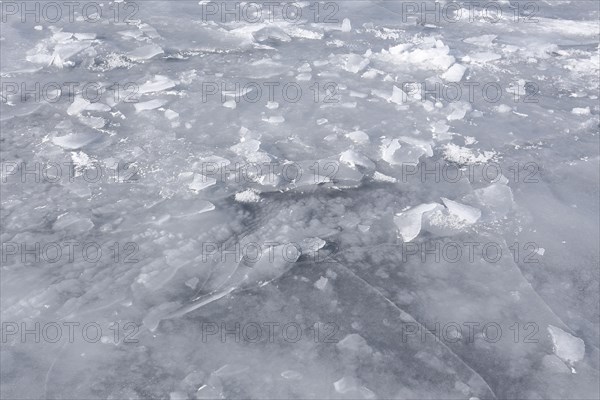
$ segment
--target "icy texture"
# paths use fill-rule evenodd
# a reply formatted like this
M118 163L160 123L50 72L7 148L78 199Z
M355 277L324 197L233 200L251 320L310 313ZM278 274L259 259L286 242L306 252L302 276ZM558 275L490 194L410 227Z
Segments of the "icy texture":
M328 8L315 21L313 2L294 2L304 13L296 22L283 18L279 8L271 20L253 23L201 17L207 1L138 1L139 11L131 20L90 23L82 19L22 23L18 16L2 23L0 49L2 82L80 82L71 101L46 102L4 90L0 110L2 173L2 243L96 242L105 254L98 262L64 256L50 264L8 255L0 271L2 322L100 324L104 337L96 342L83 341L78 327L74 343L67 342L68 329L63 325L63 340L55 344L9 334L1 349L1 398L210 399L222 398L598 399L600 333L599 260L598 8L596 1L539 1L538 23L514 22L515 1L499 2L506 15L492 24L476 2L458 1L464 16L458 21L422 21L418 14L404 19L403 1L342 1L334 22L324 22ZM228 329L253 323L299 323L304 330L301 341L263 338L255 343L217 334L202 342L202 323L225 323ZM437 260L425 250L458 243L496 243L504 256L492 263L478 251L470 261L465 247L462 261ZM24 178L4 163L63 165L61 180ZM229 251L256 243L263 245L259 263L203 253L207 242ZM472 102L464 85L461 100L436 99L414 81L432 87L480 83ZM285 82L300 85L303 95L296 103L284 98L279 90ZM500 85L502 98L494 102L482 99L481 85L492 82ZM494 342L479 329L490 321L502 326L502 337ZM95 81L103 89L95 102L83 97L81 87ZM433 335L437 325L463 327L437 342ZM234 83L259 85L263 95L254 103L257 87L248 85L237 102ZM124 342L128 321L136 326L135 343ZM285 243L299 244L301 251L282 258ZM272 100L264 83L282 83ZM226 83L206 99L208 83ZM469 341L466 322L480 323ZM271 162L273 170L242 167ZM277 243L271 260L265 243ZM115 242L120 246L120 261L113 260ZM333 325L336 342L324 341ZM105 173L93 181L95 164ZM136 262L123 262L133 248ZM119 340L109 327L119 322ZM537 85L537 94L528 93L531 81ZM105 8L125 3L104 1Z

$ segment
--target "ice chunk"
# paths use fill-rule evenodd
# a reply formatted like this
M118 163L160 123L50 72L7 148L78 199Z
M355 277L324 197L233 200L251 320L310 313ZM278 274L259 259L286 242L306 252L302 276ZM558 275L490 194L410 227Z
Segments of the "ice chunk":
M407 137L401 137L397 139L382 139L381 151L382 159L392 165L400 165L408 163L413 164L417 164L423 155L430 157L433 155L433 150L430 143L428 142L413 138Z
M459 82L462 80L463 76L467 69L467 68L460 64L456 63L450 67L446 72L441 75L441 77L445 80L449 82Z
M341 29L342 32L350 32L351 30L351 22L348 18L344 18L342 22Z
M63 230L67 230L71 234L83 233L88 231L93 228L94 225L92 221L88 218L76 213L69 212L59 216L53 225L53 229L58 231Z
M141 94L156 92L161 91L172 88L172 87L176 86L179 82L172 80L168 77L163 75L155 75L152 79L146 82L140 86L138 92Z
M168 120L172 120L178 118L180 114L170 109L166 109L164 114L165 116Z
M446 198L442 197L442 201L447 208L450 213L465 221L469 224L472 224L478 221L481 216L481 212L479 209L466 205L450 200Z
M370 169L372 169L376 166L373 162L363 155L351 149L342 152L339 160L344 163L352 167L354 167L357 165Z
M160 54L164 53L163 49L159 46L155 44L151 44L144 46L140 47L130 52L128 56L131 60L138 61L142 61L150 59Z
M77 133L72 133L62 136L57 136L51 139L54 144L69 150L75 150L83 147L99 139L101 136L100 134L91 132L81 132Z
M269 26L258 30L252 34L254 38L257 42L275 41L286 42L290 42L292 39L286 32L280 28L273 26Z
M76 96L75 98L67 110L67 114L72 116L80 113L86 109L91 103L87 100L81 96Z
M365 132L358 130L346 134L346 137L357 143L363 144L369 142L369 137Z
M296 371L292 370L287 370L283 372L282 371L281 375L283 378L291 380L298 380L302 379L303 375L300 373Z
M277 102L268 101L266 105L266 108L271 109L277 109L279 107L279 103Z
M590 112L590 107L586 107L584 108L573 108L572 110L572 114L579 115L590 115L591 111Z
M513 194L511 188L505 184L495 183L483 188L481 188L474 191L476 197L481 204L487 209L488 213L496 219L502 218L512 209L514 202Z
M398 229L398 233L404 242L409 242L415 239L420 233L422 226L422 218L424 213L440 208L441 208L441 205L437 203L425 203L403 212L399 213L394 216L394 222Z
M381 173L377 171L376 171L373 176L373 179L377 181L382 182L396 183L397 181L397 179Z
M551 336L554 346L553 350L556 355L566 363L572 364L583 359L585 354L585 346L584 341L559 328L549 324L548 328L547 328Z
M216 179L205 175L199 174L194 174L192 182L187 186L191 189L198 192L208 187L212 186L216 184Z
M340 351L353 353L358 354L368 355L373 352L372 348L368 345L366 340L358 334L354 333L348 335L338 342L336 346Z
M401 89L394 85L392 90L392 94L389 98L388 101L399 105L403 104L407 101L408 97L406 93Z
M314 284L315 285L313 286L322 291L326 288L328 282L328 278L324 277L320 277Z
M249 189L244 191L236 193L235 196L235 200L239 202L246 203L254 203L260 201L260 195L255 190Z
M345 70L353 73L357 73L361 71L369 65L370 61L368 58L364 58L357 54L350 54L346 56L346 60L343 67Z
M158 108L162 106L168 102L167 100L158 99L154 99L149 101L139 103L135 103L134 105L136 112L151 110Z

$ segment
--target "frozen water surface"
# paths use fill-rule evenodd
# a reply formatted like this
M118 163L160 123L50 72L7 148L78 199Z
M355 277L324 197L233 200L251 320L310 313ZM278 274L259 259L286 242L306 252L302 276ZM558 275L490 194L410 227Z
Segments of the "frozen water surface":
M497 1L487 5L466 1L416 2L384 0L267 4L178 0L95 3L102 17L80 5L56 20L22 14L23 2L3 2L0 44L2 88L0 125L2 132L1 398L207 399L224 398L599 399L600 316L599 298L599 3L594 0ZM43 10L47 2L29 2Z

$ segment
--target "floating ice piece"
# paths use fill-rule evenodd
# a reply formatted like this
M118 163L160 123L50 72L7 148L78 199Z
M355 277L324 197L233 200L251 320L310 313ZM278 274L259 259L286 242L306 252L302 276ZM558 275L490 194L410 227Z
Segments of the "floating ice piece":
M572 110L572 114L579 115L590 115L591 111L590 112L590 107L586 107L584 108L573 108Z
M269 123L274 124L279 124L285 122L285 118L282 116L275 116L265 117L263 116L262 120Z
M140 47L130 52L128 56L131 60L138 61L142 61L150 59L160 54L164 53L163 49L159 46L155 44L151 44L144 46Z
M57 136L52 138L52 142L56 145L68 150L75 150L83 147L99 139L101 136L100 134L91 132L82 132L78 133L72 133L62 136Z
M67 110L67 114L72 116L80 113L86 109L91 103L89 101L85 99L81 96L76 96L75 98Z
M398 229L398 233L404 242L409 242L415 239L419 234L422 228L422 219L424 213L443 207L437 203L425 203L403 212L399 213L394 216L394 222Z
M376 395L370 390L364 386L359 386L355 378L351 376L345 376L334 383L334 387L337 392L342 394L346 394L348 397L356 399L362 398L365 399L375 399Z
M467 102L457 102L455 103L450 103L448 107L452 110L450 114L447 115L447 120L451 121L454 120L460 120L464 118L467 112L472 110L471 104Z
M193 180L192 181L188 186L191 190L198 191L200 191L208 187L212 186L216 184L216 179L205 175L199 174L194 174Z
M452 214L456 215L456 216L470 224L477 222L481 216L481 210L476 208L453 201L443 197L441 199L448 210Z
M444 158L449 161L462 165L471 165L485 163L493 159L496 155L496 153L492 151L485 151L481 154L475 150L450 143L444 146Z
M439 208L423 213L423 229L440 236L449 236L454 235L463 231L471 225L475 223L480 218L481 214L480 210L469 206L442 198L447 208Z
M358 354L368 355L372 353L373 349L368 345L366 340L358 334L354 333L346 336L335 345L340 351Z
M173 120L179 117L179 113L176 112L170 109L166 109L164 114L167 119L169 120Z
M83 233L88 231L93 228L94 225L92 221L88 218L76 213L69 212L59 216L52 226L53 230L58 231L67 230L69 234L74 234Z
M551 336L554 346L553 350L556 355L566 363L572 364L583 359L585 354L585 345L584 341L559 328L549 324L548 328L547 328Z
M357 143L363 144L369 142L369 137L365 132L358 130L346 134L346 137Z
M501 55L491 52L477 52L464 57L463 56L463 61L472 63L477 64L483 64L491 62L502 58Z
M341 28L340 28L342 32L350 32L351 30L351 23L350 19L346 18L344 18L341 25Z
M235 100L231 99L226 101L222 104L224 108L235 109L237 106L237 104Z
M492 216L495 219L499 219L507 215L514 205L514 200L511 188L505 184L499 183L494 183L486 187L478 189L474 191L476 198L484 207L488 214Z
M413 138L407 137L401 137L397 139L383 139L381 149L382 159L392 165L400 165L408 163L412 164L416 164L423 155L430 157L433 155L433 150L430 143L428 142Z
M167 100L159 99L154 99L146 102L136 103L134 105L136 112L151 110L158 108L162 106L168 102Z
M152 79L146 82L140 86L138 91L140 94L151 93L165 90L176 86L179 82L172 80L168 77L163 75L155 75Z
M266 108L273 110L273 109L277 109L279 107L279 103L277 102L268 101L266 105Z
M493 46L493 42L497 37L497 35L493 35L492 34L488 35L484 35L473 37L467 38L463 40L466 44L467 43L483 47L491 47Z
M401 105L407 102L408 98L408 96L406 92L394 85L392 91L392 95L389 97L388 102L390 102Z
M194 277L192 278L191 278L186 281L185 280L185 285L193 290L197 287L197 285L199 282L199 278L195 277Z
M455 58L449 54L450 49L439 40L435 41L429 41L422 44L420 48L409 51L413 45L406 43L391 47L387 50L382 50L380 57L385 61L400 65L412 64L422 69L439 70L446 70L455 62Z
M246 203L254 203L260 201L260 196L255 190L249 189L244 191L236 193L235 196L235 200L239 202Z
M299 380L303 378L303 375L299 372L292 370L287 370L283 372L282 371L281 375L283 378L291 380Z
M388 176L377 171L376 171L373 176L373 179L380 182L385 182L396 183L397 181L397 179L393 177Z
M91 41L72 41L70 42L57 44L54 49L53 57L59 57L62 61L66 61L71 57L88 48L91 46Z
M326 288L328 282L328 278L324 277L320 277L314 284L314 287L322 291Z
M372 170L376 166L373 162L366 157L351 149L342 152L339 160L344 163L352 167L356 167L358 165Z
M460 82L462 79L467 69L467 68L460 64L456 63L450 67L446 72L441 75L441 77L445 80L449 82Z
M284 42L290 42L292 39L286 32L280 28L272 26L268 26L258 30L252 34L254 38L257 42L263 42L273 40Z
M370 61L368 58L364 58L357 54L348 54L346 58L343 68L347 71L354 73L357 73L361 71L369 65Z

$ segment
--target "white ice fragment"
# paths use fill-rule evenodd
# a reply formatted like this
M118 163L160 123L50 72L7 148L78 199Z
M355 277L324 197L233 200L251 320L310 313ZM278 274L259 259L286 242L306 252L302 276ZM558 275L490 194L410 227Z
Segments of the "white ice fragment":
M287 370L283 372L282 371L281 375L283 378L291 380L298 380L302 379L303 375L299 372L292 370Z
M43 26L39 25L37 25L33 27L35 28L33 29L40 31L43 29Z
M216 184L216 179L213 178L205 175L199 174L194 174L192 182L188 185L189 189L196 191L200 191L208 187L212 186Z
M191 278L186 281L185 280L185 285L193 290L197 287L197 285L199 282L199 278L195 277L194 277L192 278Z
M53 230L57 231L66 230L71 234L83 233L88 231L93 228L94 224L90 219L77 213L68 212L59 216L52 226Z
M350 54L346 56L346 60L343 67L345 70L353 73L357 73L361 71L369 65L370 61L368 58L364 58L357 54Z
M314 284L314 286L318 289L322 291L326 288L328 282L328 278L324 277L320 277Z
M357 165L370 169L375 167L374 163L366 157L359 153L351 149L342 152L340 156L340 161L354 168Z
M357 143L363 144L369 142L369 137L365 132L358 130L354 131L347 134L346 135L349 139Z
M310 81L312 77L313 76L309 73L302 73L296 76L296 80L301 81Z
M168 102L167 100L155 99L148 101L139 103L135 103L134 105L136 112L139 112L148 110L152 110L158 108L162 106Z
M476 189L474 192L477 199L484 207L490 215L497 219L504 217L512 208L514 203L513 193L510 187L506 185L507 179L502 175L498 182L490 185L484 188Z
M283 123L285 120L286 119L282 116L271 116L269 117L263 117L262 120L266 122L268 122L272 124L276 124Z
M472 110L470 103L466 102L457 102L455 103L450 103L449 108L451 109L451 113L446 116L449 121L456 120L460 120L464 118L467 112Z
M404 136L397 139L384 139L383 138L381 148L382 159L391 165L416 164L423 155L430 157L433 155L433 150L430 142Z
M367 355L372 353L372 348L368 344L366 340L359 334L353 333L346 336L335 345L340 351Z
M235 109L237 106L237 104L235 100L231 99L226 101L222 104L224 108Z
M441 75L441 77L445 80L449 82L460 82L462 79L467 69L467 68L460 64L456 63L450 67L446 72Z
M397 179L393 177L388 176L377 171L376 171L373 176L373 179L380 182L388 182L393 183L397 182Z
M86 109L91 103L87 100L81 96L76 96L75 98L67 110L67 114L72 116L80 113Z
M511 111L512 109L511 107L505 104L501 104L495 107L494 106L495 111L499 113L507 113Z
M142 61L150 59L160 54L164 53L163 49L159 46L155 44L151 44L144 46L140 47L130 52L128 56L131 60L138 61Z
M178 118L180 114L170 109L166 109L164 114L165 116L168 120L172 120Z
M162 75L155 75L152 79L146 82L139 87L138 91L140 94L151 93L161 91L172 88L178 84L178 82L173 80L166 76Z
M343 22L342 20L341 31L344 32L350 32L351 30L351 22L348 18L344 18Z
M409 242L415 239L419 234L421 230L423 213L431 211L439 208L442 206L437 203L427 203L419 205L408 210L397 214L394 217L394 222L398 229L398 233L404 242Z
M266 108L271 109L277 109L279 107L279 103L277 102L268 101L266 105Z
M56 145L68 150L75 150L80 148L97 140L101 137L98 133L84 132L81 133L71 133L63 136L59 136L52 138L52 142Z
M548 328L547 328L551 336L554 346L553 350L556 355L566 363L572 364L583 359L585 354L585 345L584 341L559 328L549 324Z
M406 93L401 89L394 85L393 87L392 94L387 101L397 104L401 105L405 103L407 101L408 97Z
M481 210L473 207L450 200L446 198L442 197L441 199L446 207L450 213L455 215L469 224L477 222L481 216Z
M572 110L572 114L579 115L590 115L591 111L589 105L588 107L582 108L573 108Z
M244 191L236 193L235 196L235 200L239 202L246 203L254 203L260 201L260 196L255 190L249 189Z

